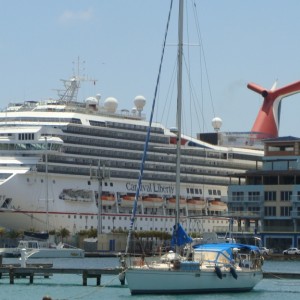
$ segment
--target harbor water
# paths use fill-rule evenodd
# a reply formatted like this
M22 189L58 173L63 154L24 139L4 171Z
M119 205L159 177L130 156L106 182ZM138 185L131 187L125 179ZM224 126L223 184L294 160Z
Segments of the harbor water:
M107 299L114 300L118 299L123 300L132 299L137 300L160 299L165 300L193 299L210 300L219 299L226 300L228 299L249 300L253 299L258 300L291 300L300 299L300 280L282 279L278 277L274 277L274 279L263 279L251 292L241 293L227 293L192 295L156 295L158 296L149 295L131 296L130 292L126 285L122 287L117 276L113 276L103 275L101 279L101 286L96 286L96 278L89 278L86 286L82 286L82 275L56 274L47 278L40 276L35 276L33 284L29 284L29 278L23 278L15 279L15 283L11 285L7 276L3 276L0 280L0 300L13 300L17 299L28 300L40 300L46 295L51 296L53 300L86 299L92 300ZM97 268L118 267L118 258L84 258L82 259L36 259L28 260L29 263L53 263L53 267L78 268ZM265 261L263 268L265 272L279 272L300 273L300 261ZM19 263L19 260L15 258L3 258L3 264L10 264Z

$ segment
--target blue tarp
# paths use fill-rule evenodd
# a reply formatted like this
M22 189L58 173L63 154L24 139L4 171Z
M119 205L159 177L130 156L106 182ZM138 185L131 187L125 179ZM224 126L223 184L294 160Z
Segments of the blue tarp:
M178 224L177 231L176 230L176 225L173 226L173 233L171 243L172 246L181 246L192 242L193 241L191 237L187 234L181 225L182 224Z

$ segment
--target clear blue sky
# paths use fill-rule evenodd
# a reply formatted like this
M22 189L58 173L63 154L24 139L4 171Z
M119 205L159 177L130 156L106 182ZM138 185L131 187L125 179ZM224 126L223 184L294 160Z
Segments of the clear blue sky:
M100 92L103 99L111 95L118 99L120 108L133 108L133 98L142 93L148 100L144 112L149 116L155 85L170 0L67 0L51 1L29 0L0 0L0 56L1 78L0 108L4 107L10 102L43 99L56 96L54 89L62 87L59 80L71 76L73 72L73 62L79 57L86 62L84 66L84 74L97 80L97 85L83 86L82 97L86 97ZM278 78L278 87L300 80L300 23L299 18L300 0L253 0L249 1L237 0L186 0L187 5L196 4L196 11L200 28L215 114L223 119L223 131L250 131L262 101L259 96L246 88L247 82L255 82L269 89ZM300 137L299 120L300 104L300 93L283 101L280 135L292 135ZM211 130L210 122L213 117L209 96L205 91L204 98L204 120L198 128L195 116L189 116L193 123L193 132L205 130ZM178 9L174 13L166 55L171 54L176 42L177 30L174 25ZM198 44L196 32L190 24L189 44ZM173 58L166 61L165 74L173 75ZM162 100L169 87L160 85L160 100ZM168 121L162 121L168 126L175 125L171 116ZM193 11L188 9L189 19L193 23ZM199 52L199 46L194 46L195 50L190 51ZM193 82L200 87L200 80ZM162 106L158 106L159 111L163 111ZM173 3L177 7L177 0Z

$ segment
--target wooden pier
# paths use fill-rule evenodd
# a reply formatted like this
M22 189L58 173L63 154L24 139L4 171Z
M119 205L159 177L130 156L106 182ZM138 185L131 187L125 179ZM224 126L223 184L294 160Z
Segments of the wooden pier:
M18 264L14 265L2 265L0 268L0 280L5 276L9 277L9 283L14 285L15 279L22 278L29 278L29 283L33 285L34 277L41 276L48 278L54 274L73 274L82 275L82 280L83 286L87 286L88 278L96 278L96 285L100 287L101 281L101 275L114 275L116 276L122 274L122 269L120 268L91 269L87 268L53 268L52 264L29 264L25 267L22 267ZM263 279L300 279L300 273L271 272L263 272ZM125 277L123 272L123 276L119 276L119 278L121 285L125 285Z
M87 282L88 278L96 278L96 284L98 287L101 283L101 275L118 275L122 273L122 269L118 268L93 269L61 268L55 268L47 266L29 266L25 267L13 266L2 266L0 269L0 280L5 275L9 276L9 280L10 284L14 284L15 278L25 278L29 277L29 283L32 284L35 276L44 276L44 278L48 278L54 274L81 274L82 278L83 286L87 286ZM119 278L121 285L125 285L125 277L123 276Z

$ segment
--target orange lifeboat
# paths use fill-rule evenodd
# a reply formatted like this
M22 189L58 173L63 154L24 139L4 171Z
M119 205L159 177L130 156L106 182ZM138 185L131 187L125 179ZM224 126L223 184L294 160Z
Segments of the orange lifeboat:
M224 202L220 200L215 199L210 201L209 200L209 205L208 207L209 211L227 211L228 209L227 204Z
M164 199L161 197L157 195L150 195L152 194L145 196L142 197L144 207L161 207L163 205Z
M174 196L175 197L171 197L166 199L167 201L167 208L171 209L175 209L176 207L176 197ZM179 205L181 209L182 208L186 206L187 201L184 197L180 197L179 201Z
M102 203L102 205L114 205L115 203L115 195L112 193L107 192L103 192L101 197Z
M133 203L135 199L135 193L127 193L129 194L125 194L120 196L121 200L120 206L125 207L133 207Z
M190 210L201 210L205 209L205 204L206 204L205 200L199 197L192 197L192 198L187 200L188 208Z

